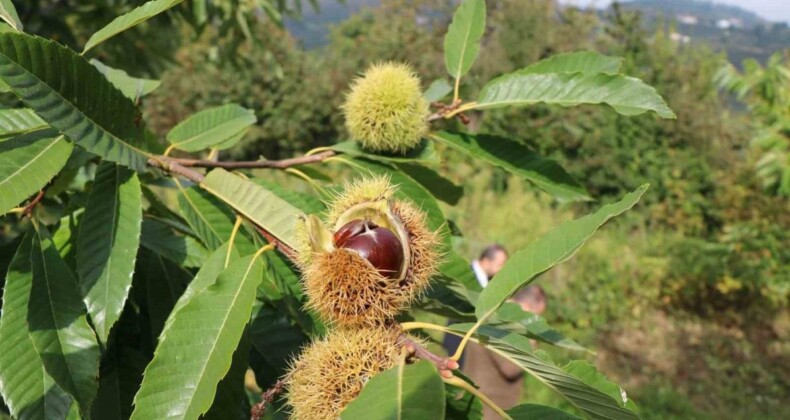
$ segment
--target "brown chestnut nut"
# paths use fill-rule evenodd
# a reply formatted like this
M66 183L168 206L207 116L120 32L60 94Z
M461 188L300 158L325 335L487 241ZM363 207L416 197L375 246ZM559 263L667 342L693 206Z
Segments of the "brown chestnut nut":
M393 232L368 220L354 220L342 226L334 235L334 243L336 247L354 250L363 258L369 261L380 273L384 277L393 279L397 278L403 264L404 258L403 247L398 238Z

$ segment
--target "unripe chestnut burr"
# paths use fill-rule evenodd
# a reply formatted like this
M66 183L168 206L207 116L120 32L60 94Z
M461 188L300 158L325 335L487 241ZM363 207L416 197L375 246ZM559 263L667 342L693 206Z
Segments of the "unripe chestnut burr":
M404 260L404 251L399 239L393 232L370 221L357 219L347 223L334 233L334 245L338 248L343 248L356 251L360 256L370 262L379 272L383 277L393 279L397 278L401 270Z

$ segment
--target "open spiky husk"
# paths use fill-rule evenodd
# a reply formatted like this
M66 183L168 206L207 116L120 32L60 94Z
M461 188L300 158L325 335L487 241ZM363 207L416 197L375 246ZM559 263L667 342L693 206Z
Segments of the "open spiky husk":
M412 203L393 199L394 188L387 177L373 177L349 183L328 207L327 224L332 230L336 230L350 219L369 218L396 233L405 247L404 266L400 275L395 279L385 278L366 260L353 251L342 249L323 250L313 244L308 258L301 258L304 284L309 306L325 321L339 326L370 325L379 325L393 318L411 304L427 287L438 266L439 236L427 227L425 214Z

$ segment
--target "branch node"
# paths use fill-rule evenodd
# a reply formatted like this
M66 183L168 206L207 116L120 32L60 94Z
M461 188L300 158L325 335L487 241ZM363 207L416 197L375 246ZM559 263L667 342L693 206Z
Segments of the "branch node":
M265 391L261 394L261 401L253 406L251 409L251 420L259 420L265 413L266 405L271 404L274 400L283 390L285 386L284 380L280 379L270 388Z

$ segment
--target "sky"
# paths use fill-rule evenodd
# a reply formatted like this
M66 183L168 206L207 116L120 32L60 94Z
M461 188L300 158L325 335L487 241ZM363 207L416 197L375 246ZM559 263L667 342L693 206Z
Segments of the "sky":
M738 6L756 13L767 20L790 22L790 0L716 0L713 2ZM598 7L603 7L611 3L611 0L561 0L563 3L587 6L592 4Z

